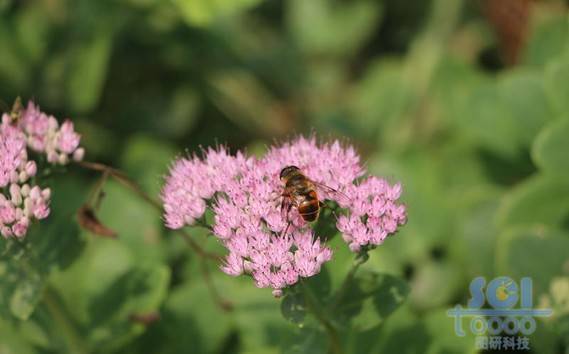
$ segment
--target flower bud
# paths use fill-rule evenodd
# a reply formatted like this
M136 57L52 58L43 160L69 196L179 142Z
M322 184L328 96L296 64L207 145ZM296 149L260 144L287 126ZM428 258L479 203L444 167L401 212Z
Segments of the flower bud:
M44 200L49 200L51 195L51 190L50 188L46 188L42 190L41 195Z
M13 234L13 233L10 227L4 226L0 226L0 233L4 238L8 238L12 236Z
M85 153L85 149L80 147L75 150L73 154L73 160L77 162L82 161L84 157Z
M27 176L32 177L36 175L37 171L37 166L35 162L33 161L28 161L25 166L25 172L29 175Z
M29 184L23 184L25 185L21 186L20 192L23 197L25 197L29 196L30 192L30 188Z
M22 203L22 199L21 190L18 184L12 183L14 184L11 184L9 189L11 197L11 200L14 205L19 205Z

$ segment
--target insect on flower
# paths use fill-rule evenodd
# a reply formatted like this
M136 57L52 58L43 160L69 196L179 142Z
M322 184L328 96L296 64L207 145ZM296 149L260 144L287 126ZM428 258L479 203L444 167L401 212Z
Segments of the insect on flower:
M281 169L279 177L284 186L282 196L281 209L284 219L288 221L288 225L283 234L287 234L286 233L290 224L289 217L289 213L293 206L297 208L298 212L304 221L309 222L313 222L317 220L321 210L325 205L320 199L317 190L318 188L333 196L337 199L341 199L349 202L349 198L344 194L336 190L321 183L316 182L310 179L303 173L299 167L291 165Z

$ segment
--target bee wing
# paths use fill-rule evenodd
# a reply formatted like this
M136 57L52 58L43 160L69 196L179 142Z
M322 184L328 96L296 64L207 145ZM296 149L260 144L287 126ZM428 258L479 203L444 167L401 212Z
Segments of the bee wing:
M323 191L334 198L335 199L343 204L348 204L351 200L346 194L342 192L328 186L324 184L311 180L311 181L319 190Z

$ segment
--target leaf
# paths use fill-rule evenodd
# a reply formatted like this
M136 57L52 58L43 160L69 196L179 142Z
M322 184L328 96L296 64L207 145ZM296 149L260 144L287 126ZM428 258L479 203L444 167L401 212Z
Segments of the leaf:
M142 332L144 327L132 321L133 315L145 314L157 311L166 297L170 276L169 268L157 266L150 268L135 268L130 270L117 279L97 297L93 299L90 305L89 338L92 347L100 352L106 352L123 344Z
M431 339L431 342L428 348L425 352L431 354L440 353L466 353L473 352L475 341L474 336L470 331L465 330L466 334L463 338L456 335L453 320L448 317L446 308L437 309L428 313L424 316L422 321ZM466 320L464 325L466 328Z
M315 328L311 326L312 327L306 327L300 328L296 334L287 345L283 346L283 350L282 353L287 354L323 354L331 352L328 350L329 342L328 335L320 329Z
M109 181L106 185L104 189L106 196L98 213L98 218L108 227L117 231L118 239L129 247L137 258L140 264L161 264L164 259L165 245L161 241L163 236L160 215L159 211L152 206L147 204L140 200L140 197L113 181Z
M526 47L523 62L528 65L541 66L545 65L550 59L558 56L568 49L569 38L568 25L566 16L555 16L540 24L532 34Z
M14 326L3 318L0 316L0 353L5 354L31 354L38 353L38 349L34 347L33 343L28 342Z
M121 157L121 164L127 174L139 182L145 191L155 198L159 195L161 186L163 182L163 176L167 173L169 164L176 154L176 149L168 143L165 143L144 135L135 135L130 138L127 146Z
M567 177L569 174L569 160L568 156L569 148L569 119L561 119L552 122L545 127L537 137L532 147L532 157L536 165L545 172L552 174L556 174Z
M301 0L293 0L288 3L288 24L304 52L314 55L322 54L351 55L373 34L373 30L378 26L381 13L379 4L372 1L363 1L338 3L322 0L305 1Z
M279 301L272 296L270 289L259 289L251 285L251 279L242 277L236 278L221 274L213 278L220 294L232 302L234 310L229 314L231 321L234 325L234 330L239 339L240 351L250 353L278 353L282 347L289 348L295 327L283 320L279 307ZM201 315L210 318L207 312Z
M569 67L567 58L567 54L566 54L549 62L546 67L544 75L544 85L552 108L556 114L560 116L566 114L569 110L569 100L566 99L569 97Z
M209 25L220 17L234 15L238 13L254 6L261 2L261 0L174 0L174 4L178 7L183 18L190 25L204 27Z
M31 226L24 240L3 240L4 246L0 259L0 282L0 307L9 308L12 315L21 320L26 320L31 316L41 298L47 276L55 269L64 269L72 263L79 255L83 249L85 243L80 237L77 226L73 220L68 220L56 217L52 217Z
M463 283L461 269L449 258L438 261L434 260L429 260L417 261L414 265L414 271L409 285L411 289L409 296L409 302L416 308L422 310L430 310L448 303L458 295L462 290Z
M56 267L60 269L65 269L80 256L85 246L85 240L80 234L78 226L74 218L70 216L69 218L59 217L50 217L32 226L26 238L27 243L29 243L32 256L31 262L37 269L47 273Z
M517 225L532 225L536 224L547 225L553 225L562 223L569 215L569 181L565 178L548 174L537 174L511 189L504 199L497 213L497 220L499 225L503 227Z
M77 47L73 47L68 57L69 63L69 67L67 73L68 77L66 89L70 107L79 112L86 112L90 111L97 105L102 92L107 73L107 69L111 53L112 45L112 39L110 31L100 29L95 37L84 40Z
M340 290L330 309L330 314L334 316L336 323L341 324L351 323L353 327L359 330L364 330L375 326L381 323L404 302L409 292L407 284L399 278L386 274L381 274L370 271L362 270L349 280Z
M350 101L351 110L356 118L361 131L364 136L370 139L376 138L376 134L383 130L388 131L387 127L394 125L399 126L401 118L409 107L415 100L415 93L405 78L402 65L398 62L391 60L383 60L370 64L362 79L357 84L354 90L353 98Z
M293 323L299 325L303 325L307 310L306 306L305 297L302 292L295 292L293 293L287 293L284 297L281 302L281 312L284 318Z
M457 121L461 129L463 134L477 145L496 154L506 158L511 158L517 155L520 144L520 139L518 135L518 123L511 110L509 104L501 99L498 85L493 81L487 81L474 88L460 109Z
M569 234L565 231L539 226L530 228L524 227L510 228L499 236L497 246L497 271L501 274L506 274L514 279L518 280L522 277L531 277L533 281L534 299L539 299L540 295L548 291L550 283L554 277L563 275L569 263L569 254L561 250L569 250Z
M500 93L500 98L509 109L515 121L515 131L510 132L511 135L517 136L519 144L523 146L529 146L542 127L553 118L553 114L550 108L545 91L541 72L526 70L509 71L506 75L501 77L498 83L498 89Z
M24 261L17 265L10 264L7 266L9 274L4 280L0 282L0 287L4 291L9 293L8 305L12 314L17 318L21 320L27 320L32 314L41 299L42 292L45 282L44 276L36 270L24 264Z

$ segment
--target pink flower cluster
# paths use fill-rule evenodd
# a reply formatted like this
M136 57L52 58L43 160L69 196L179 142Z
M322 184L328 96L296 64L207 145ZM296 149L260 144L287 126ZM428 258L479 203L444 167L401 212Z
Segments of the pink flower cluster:
M343 239L347 242L351 250L355 252L359 252L362 246L371 245L378 245L382 243L387 236L396 232L398 227L406 222L406 210L404 205L396 204L399 198L402 190L401 184L398 183L391 187L385 180L371 176L358 185L354 185L350 186L351 192L347 192L351 195L352 200L348 215L342 215L338 217L337 224L338 229L342 232Z
M72 154L75 159L82 158L84 151L78 147L80 137L73 129L72 122L65 122L60 128L54 117L49 117L40 111L30 102L27 108L13 115L3 113L0 128L0 234L4 237L24 237L32 221L46 218L50 214L49 204L51 193L49 188L42 189L35 184L37 169L36 161L29 159L28 148L36 152L45 153L49 162L63 164L69 160L67 155Z
M234 157L229 155L224 148L216 150L210 148L205 153L206 157L203 161L196 156L189 158L183 158L176 160L170 170L170 174L162 191L162 197L164 205L166 226L173 229L178 229L186 225L191 225L205 213L206 207L206 201L212 198L216 192L225 190L229 181L239 174L242 168L247 165L247 161L241 153Z
M166 226L176 229L191 224L203 216L209 201L214 212L215 221L212 231L229 251L222 269L226 273L232 275L250 274L258 287L269 287L274 289L273 294L278 297L284 288L294 284L302 277L309 277L318 273L323 263L331 260L332 252L318 237L331 235L315 235L311 227L302 218L295 207L285 214L280 207L284 187L279 178L280 171L287 166L296 165L307 177L321 185L330 187L317 189L320 200L336 200L342 214L337 221L337 227L342 232L352 251L358 252L362 246L379 244L405 222L405 207L396 203L401 191L401 185L390 186L384 181L371 176L360 184L355 182L365 174L358 155L352 147L344 147L338 141L328 144L319 144L314 137L309 139L301 137L293 141L270 149L263 158L246 157L240 153L233 157L227 154L225 149L207 151L202 159L195 157L178 159L174 164L167 179L162 195L164 205Z
M38 106L35 105L30 101L17 123L19 127L25 134L28 147L36 152L43 153L46 155L48 162L55 164L68 164L70 156L77 161L82 160L84 153L84 149L79 147L80 139L80 135L76 133L72 121L66 120L60 127L56 118L48 115L40 111Z

